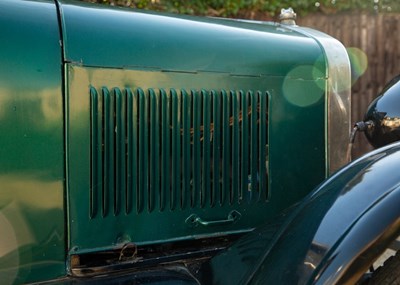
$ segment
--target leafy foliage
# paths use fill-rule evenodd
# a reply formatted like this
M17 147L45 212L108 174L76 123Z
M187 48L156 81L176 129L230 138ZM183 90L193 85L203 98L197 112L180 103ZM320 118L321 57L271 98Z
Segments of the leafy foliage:
M142 9L147 9L186 14L232 17L243 15L250 11L253 16L256 13L265 15L274 16L279 13L280 9L291 7L299 14L305 14L310 12L335 13L343 11L356 10L354 9L373 12L400 12L400 1L396 0L189 0L191 1L183 0L83 0L85 1L137 8Z

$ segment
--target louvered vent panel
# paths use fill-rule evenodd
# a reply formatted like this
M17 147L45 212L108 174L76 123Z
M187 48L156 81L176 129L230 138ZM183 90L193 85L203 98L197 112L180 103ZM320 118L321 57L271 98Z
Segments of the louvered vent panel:
M90 214L92 218L99 216L135 214L145 212L177 210L191 208L208 208L266 201L268 197L267 184L267 147L268 93L248 91L165 90L119 89L96 89L92 87L90 91L91 117L91 160Z

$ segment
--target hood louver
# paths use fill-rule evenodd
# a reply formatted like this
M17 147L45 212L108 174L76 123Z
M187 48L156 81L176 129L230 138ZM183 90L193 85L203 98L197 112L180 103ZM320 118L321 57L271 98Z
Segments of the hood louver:
M103 88L98 92L93 86L90 90L91 112L91 162L90 217L127 214L190 208L217 207L227 205L266 201L268 196L267 185L267 95L260 92L226 91L200 91L172 90L112 89Z

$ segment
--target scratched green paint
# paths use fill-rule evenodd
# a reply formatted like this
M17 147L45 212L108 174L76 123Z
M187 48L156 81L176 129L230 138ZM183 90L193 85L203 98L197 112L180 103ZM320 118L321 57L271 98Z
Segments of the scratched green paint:
M52 1L34 1L4 0L0 3L0 36L4 41L0 46L0 226L1 233L0 279L18 283L49 279L67 275L67 252L74 253L93 251L115 247L128 240L143 244L248 230L260 224L302 197L325 177L324 127L325 89L325 63L321 49L315 41L275 24L165 16L151 13L132 13L122 9L90 8L84 4L62 1L61 10L64 45L66 98L63 97L61 48L56 8ZM90 125L101 125L101 117L92 109L94 121L90 122L91 92L109 99L116 94L113 87L123 90L172 90L201 94L215 106L224 103L225 97L202 91L260 91L269 98L268 158L269 180L262 183L268 184L268 204L237 205L243 217L232 226L214 229L189 228L184 219L194 213L203 218L222 219L230 212L229 197L217 192L207 197L206 188L200 188L204 200L187 194L181 202L168 191L160 191L157 200L144 205L145 197L139 197L138 205L122 200L123 192L107 197L115 205L126 203L127 212L131 213L139 209L141 215L127 215L110 208L89 208L89 201L101 201L99 197L89 191L91 181L90 164L100 164L89 159L101 151L90 149ZM127 133L132 149L140 145L146 150L158 148L157 141L161 140L163 148L183 153L183 165L189 165L191 151L189 117L195 114L190 109L180 122L167 115L167 110L150 111L152 116L160 116L161 133L144 131L145 115L138 123L132 113L137 113L133 101L138 95L142 104L148 104L143 92L129 94L127 114L117 106L120 117L131 118L134 126L142 124L143 134ZM136 179L146 188L183 180L183 189L191 189L191 183L185 170L170 177L168 156L158 165L146 151L130 158L127 169L135 169L148 163L160 168L160 180L149 181L145 172L126 181L130 186ZM237 102L232 102L233 110L225 110L234 114L232 132L223 126L229 118L221 115L214 127L232 137L234 143L225 156L232 156L236 164L241 154ZM310 104L298 104L293 94L286 98L284 92L295 92L299 89L311 91ZM167 131L170 123L183 128L182 145L170 145L174 134ZM176 95L169 93L153 97L150 107L154 107L167 97ZM241 168L237 167L231 185L238 188ZM100 188L126 182L110 177ZM104 133L105 139L114 138L112 122ZM168 207L183 207L178 213L166 214ZM151 135L152 145L144 146L143 135ZM192 103L188 96L183 96L182 103L187 109ZM214 166L221 172L230 166L214 162ZM94 180L103 175L101 166L97 165ZM117 166L121 160L123 145L118 145ZM251 200L243 184L242 198ZM201 123L197 121L195 135L199 137ZM218 137L215 146L223 145L224 137ZM197 157L199 150L207 153L212 149L194 148ZM220 196L222 206L205 207L210 203L218 204ZM102 140L102 133L94 133L92 137ZM105 114L110 122L114 119L110 112ZM257 138L254 134L248 144L254 144ZM111 147L104 152L111 157L113 151ZM148 212L159 203L159 211ZM218 112L222 107L213 110L209 105L208 112ZM124 129L124 121L117 121L117 125ZM254 117L247 124L257 124ZM114 171L105 166L106 174ZM219 185L218 191L230 185ZM311 72L298 73L305 68ZM260 101L265 109L267 101ZM246 166L254 170L255 164ZM191 209L191 203L198 207Z
M0 284L25 283L55 278L66 274L65 259L65 243L66 235L64 231L65 220L64 203L64 152L61 50L56 9L53 1L18 1L1 0L0 5L0 178Z

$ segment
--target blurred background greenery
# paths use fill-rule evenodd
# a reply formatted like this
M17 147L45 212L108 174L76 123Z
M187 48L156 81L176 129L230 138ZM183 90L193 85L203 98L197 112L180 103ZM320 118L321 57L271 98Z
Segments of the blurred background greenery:
M281 7L291 7L300 15L316 12L327 14L333 14L338 12L355 10L362 11L380 13L385 13L400 12L400 0L321 0L317 1L313 0L83 0L88 2L108 4L111 5L170 12L183 14L216 16L227 17L235 17L258 18L262 17L269 18L275 17L280 11Z

